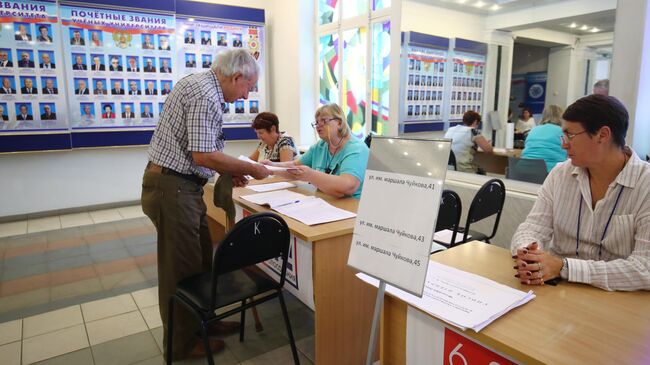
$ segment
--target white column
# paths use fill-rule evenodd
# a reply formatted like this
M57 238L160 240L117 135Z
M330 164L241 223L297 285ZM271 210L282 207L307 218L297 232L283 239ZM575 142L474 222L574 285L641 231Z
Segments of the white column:
M643 159L650 151L650 8L647 0L626 0L618 2L614 35L614 42L612 64L610 79L610 94L620 99L627 108L630 115L630 123L626 141Z
M511 33L499 31L488 31L485 37L485 39L488 44L487 71L485 80L483 113L482 113L484 121L488 112L494 110L494 106L496 78L497 71L496 69L498 53L498 47L501 46L501 62L499 84L499 99L497 109L502 120L507 119L508 113L512 73L512 63L514 44L514 38ZM496 147L505 147L506 130L503 128L497 131L495 143ZM483 130L490 133L487 137L491 139L491 129L484 123Z

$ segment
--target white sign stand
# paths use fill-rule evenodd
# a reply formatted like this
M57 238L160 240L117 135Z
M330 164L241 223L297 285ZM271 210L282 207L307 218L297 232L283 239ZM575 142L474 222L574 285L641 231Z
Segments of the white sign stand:
M386 283L421 297L424 286L430 253L451 144L449 140L431 140L375 137L372 141L371 150L349 256L348 265L380 280L374 312L366 364L371 365L376 345L376 337Z

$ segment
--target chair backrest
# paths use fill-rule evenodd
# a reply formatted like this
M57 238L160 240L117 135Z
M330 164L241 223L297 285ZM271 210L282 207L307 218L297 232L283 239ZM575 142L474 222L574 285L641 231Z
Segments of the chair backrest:
M370 133L365 137L364 142L367 146L369 148L370 148L372 139L372 133Z
M251 215L240 220L224 238L218 246L215 253L213 261L211 301L213 305L216 298L218 276L230 272L271 259L280 257L282 261L279 288L284 284L290 240L290 231L284 219L274 212L263 212Z
M466 243L470 225L493 215L497 215L492 232L486 239L492 239L496 234L505 199L506 191L504 183L499 179L491 179L484 184L477 192L474 197L468 211L467 218L464 230L463 242Z
M450 153L448 162L448 166L453 166L455 172L456 170L457 172L457 164L454 152L452 151L454 150L450 150Z
M460 222L462 210L462 204L460 198L457 193L451 190L443 190L435 230L437 232L444 229L451 229L453 232L451 241L449 244L450 247L455 245L455 240Z
M508 167L506 171L506 178L516 180L540 184L544 184L543 183L548 174L547 169L547 165L543 159L529 159L512 157L508 157Z

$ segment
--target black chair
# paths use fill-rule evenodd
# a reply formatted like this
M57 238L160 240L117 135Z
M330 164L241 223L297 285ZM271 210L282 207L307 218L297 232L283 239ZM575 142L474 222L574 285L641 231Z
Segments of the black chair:
M477 192L474 197L468 211L465 227L459 228L459 232L463 231L463 243L468 242L468 235L471 235L471 239L487 242L495 236L497 231L505 199L506 191L504 183L499 179L491 179L484 184ZM496 214L496 218L492 231L489 235L479 232L470 230L470 225Z
M206 351L207 360L210 365L214 364L207 334L208 325L237 313L241 313L240 334L240 342L244 340L245 310L277 297L279 300L290 342L294 363L300 364L283 294L290 238L289 228L284 220L277 214L270 212L264 212L249 216L238 222L219 244L214 255L212 271L196 275L183 280L178 284L176 293L169 299L168 340L167 346L168 354L172 352L173 316L175 302L182 304L194 313L201 323L201 334ZM282 258L282 263L279 283L264 273L255 264L277 257ZM215 310L236 303L242 303L238 307L215 316ZM171 356L169 356L166 364L171 364Z
M528 159L524 158L508 157L508 166L506 169L506 178L516 180L539 184L543 184L544 181L548 174L546 162L542 159Z
M372 140L372 133L370 133L365 137L364 142L367 146L369 148L370 148Z
M435 228L435 232L442 231L440 230L448 229L453 231L451 241L449 242L435 240L433 241L447 247L452 247L456 245L456 238L458 231L462 210L462 204L460 198L457 193L451 190L443 190L437 219Z
M457 171L457 164L454 152L452 151L454 150L450 150L450 153L448 162L448 166L453 166L453 170L456 171Z

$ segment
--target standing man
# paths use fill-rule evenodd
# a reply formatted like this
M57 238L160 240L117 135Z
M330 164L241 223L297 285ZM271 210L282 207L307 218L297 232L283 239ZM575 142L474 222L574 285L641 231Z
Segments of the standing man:
M164 327L167 328L169 299L175 293L178 282L193 275L210 270L212 259L212 245L207 224L206 206L203 200L203 186L216 172L232 174L234 186L244 186L247 180L243 175L250 175L257 179L262 179L269 175L269 171L262 165L244 162L223 153L224 141L222 129L224 103L247 98L250 89L258 81L259 67L253 57L245 50L231 50L221 54L212 70L190 75L180 80L167 98L149 149L149 161L143 177L142 204L143 210L156 226L158 251L159 297L160 311ZM176 359L205 356L205 349L196 333L200 326L195 317L186 309L179 305L175 307L173 354L164 353L166 358ZM210 335L236 330L239 324L221 322L209 329ZM211 338L210 345L213 352L223 350L223 341ZM166 351L168 339L165 334L163 347Z

